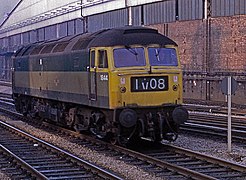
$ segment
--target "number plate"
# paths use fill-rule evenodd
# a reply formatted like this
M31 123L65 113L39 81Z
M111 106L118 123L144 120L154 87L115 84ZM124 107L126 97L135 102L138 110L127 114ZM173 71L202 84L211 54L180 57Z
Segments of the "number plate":
M152 77L131 77L131 91L134 92L152 91L164 91L168 90L168 76L156 76Z

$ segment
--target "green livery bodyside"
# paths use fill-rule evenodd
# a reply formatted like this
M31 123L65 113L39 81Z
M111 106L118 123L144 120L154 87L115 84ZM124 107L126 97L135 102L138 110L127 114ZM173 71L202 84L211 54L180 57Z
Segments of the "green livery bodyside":
M44 54L29 57L29 56L14 59L14 76L13 93L42 98L84 105L107 108L109 103L108 98L108 81L99 81L100 76L104 73L97 73L95 79L97 77L98 81L97 87L101 89L98 93L96 101L90 100L89 95L89 88L91 85L89 80L91 76L87 69L89 65L89 52L85 50L68 54L63 54L59 53L53 54L48 56Z

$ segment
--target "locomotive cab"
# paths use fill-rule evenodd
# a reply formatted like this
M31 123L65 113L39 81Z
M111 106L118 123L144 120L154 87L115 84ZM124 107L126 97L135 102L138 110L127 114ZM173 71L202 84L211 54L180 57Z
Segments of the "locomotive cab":
M171 141L176 140L178 133L178 127L188 119L188 111L182 107L182 73L178 56L177 46L173 45L166 45L164 46L157 44L144 45L138 44L129 46L100 47L92 48L90 52L89 83L89 94L90 102L99 104L104 103L104 108L107 104L113 114L112 117L114 124L118 127L114 134L111 138L116 138L121 144L125 144L130 140L138 138L147 139L153 141L160 141L165 139ZM108 101L103 101L101 97L106 95ZM100 117L105 117L101 113Z
M178 127L188 119L188 111L182 107L182 73L178 56L177 46L172 45L162 46L158 44L152 44L150 45L146 45L120 46L112 48L112 67L110 75L110 105L112 109L115 109L115 119L117 119L119 123L121 134L123 141L136 137L139 137L153 141L160 141L164 139L171 141L176 140L178 132Z

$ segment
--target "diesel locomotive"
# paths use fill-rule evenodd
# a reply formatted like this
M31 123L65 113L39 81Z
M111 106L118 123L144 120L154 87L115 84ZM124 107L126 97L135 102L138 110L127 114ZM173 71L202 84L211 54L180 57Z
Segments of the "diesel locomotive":
M161 34L157 30L144 27L127 26L119 28L106 29L91 33L87 33L69 36L54 40L30 44L17 51L13 57L13 98L15 102L16 110L20 113L43 120L47 120L73 128L80 132L90 132L101 138L107 139L112 143L118 143L124 145L140 138L158 142L164 140L174 141L177 137L179 126L188 119L188 112L182 105L182 74L177 45L173 40Z

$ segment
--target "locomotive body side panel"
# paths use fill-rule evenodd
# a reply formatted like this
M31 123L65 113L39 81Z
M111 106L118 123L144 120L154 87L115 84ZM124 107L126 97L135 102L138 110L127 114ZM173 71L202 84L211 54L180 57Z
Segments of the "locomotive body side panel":
M50 99L58 101L78 104L90 106L97 107L107 108L109 106L108 97L108 82L105 77L109 77L107 72L99 72L95 74L95 76L97 83L97 100L89 100L89 80L90 72L87 71L87 66L89 66L89 59L86 63L84 58L80 57L84 55L80 53L76 55L76 58L71 59L71 56L64 56L60 55L48 57L36 57L32 59L26 63L27 59L19 59L16 61L14 74L15 78L13 93L42 98L46 99Z

